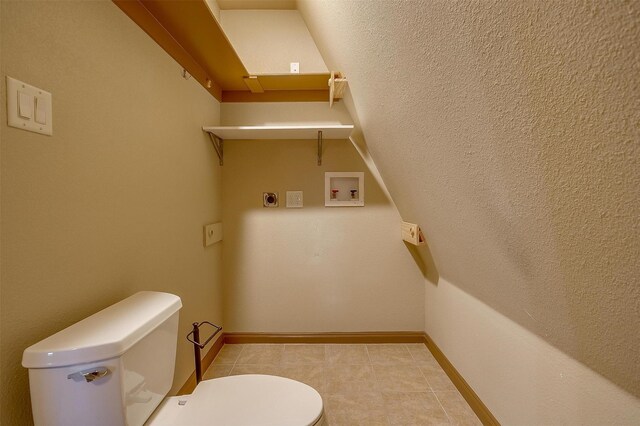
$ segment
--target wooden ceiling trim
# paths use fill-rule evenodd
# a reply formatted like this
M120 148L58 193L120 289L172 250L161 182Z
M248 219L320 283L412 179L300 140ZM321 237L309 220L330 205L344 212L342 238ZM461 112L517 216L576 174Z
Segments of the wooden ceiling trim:
M257 74L258 80L265 91L272 90L303 90L307 91L314 90L329 90L328 82L331 76L330 73L324 73L320 74Z
M212 80L221 86L223 90L247 90L243 79L249 74L217 20L204 0L194 1L175 1L141 0L144 5L193 58L208 72Z
M271 90L260 93L252 93L249 91L222 91L222 102L328 102L329 94L329 90Z
M212 12L204 0L176 1L148 0L112 0L116 5L140 27L209 92L220 102L328 102L329 98L328 81L331 74L261 74L250 76ZM253 93L248 89L245 79L257 77L257 81L252 90L257 93ZM259 86L263 89L265 93L259 93Z
M139 0L113 0L115 4L141 28L176 61L211 94L220 101L222 100L222 88L214 81L210 80L209 85L207 81L210 77L203 67L193 58L171 34Z
M221 10L293 10L297 9L296 0L218 0L218 4Z

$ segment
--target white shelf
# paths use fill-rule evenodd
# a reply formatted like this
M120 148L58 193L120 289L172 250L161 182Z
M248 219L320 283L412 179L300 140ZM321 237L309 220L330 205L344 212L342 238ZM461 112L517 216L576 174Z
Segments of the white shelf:
M223 140L254 139L318 139L318 131L322 131L322 139L348 139L352 132L354 127L353 125L274 125L272 126L223 126L203 127L204 131L210 133Z

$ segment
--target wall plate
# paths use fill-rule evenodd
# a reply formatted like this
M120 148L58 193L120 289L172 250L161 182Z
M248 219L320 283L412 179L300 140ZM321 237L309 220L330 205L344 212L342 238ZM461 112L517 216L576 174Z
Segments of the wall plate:
M263 206L266 207L278 207L279 205L279 200L278 193L276 192L264 192L263 195Z
M52 97L51 93L45 91L8 76L6 77L7 91L7 105L8 125L20 129L52 136Z
M217 222L219 223L211 224L204 226L204 246L206 247L222 240L222 222Z
M286 194L286 207L289 208L302 208L303 206L303 191L287 191Z

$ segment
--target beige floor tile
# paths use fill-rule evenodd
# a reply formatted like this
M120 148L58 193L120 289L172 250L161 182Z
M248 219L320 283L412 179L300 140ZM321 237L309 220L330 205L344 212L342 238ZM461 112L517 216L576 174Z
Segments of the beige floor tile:
M299 345L285 345L283 355L282 362L288 364L306 364L325 363L325 345L321 344L301 344Z
M280 366L279 376L285 377L304 383L312 387L321 394L323 394L325 390L325 366L322 364L308 364L303 365L297 364L284 364Z
M235 364L232 369L229 375L255 374L274 375L280 375L280 366L276 364Z
M238 364L280 364L282 360L284 349L284 345L276 344L246 344L235 362Z
M366 347L366 345L355 345L347 344L343 345L333 344L326 345L326 359L329 364L368 364L370 363Z
M427 380L430 386L433 391L447 391L458 392L457 389L446 374L439 365L437 366L427 366L421 365L420 368L422 372Z
M392 365L407 364L415 364L415 361L404 344L375 344L371 345L367 345L367 349L370 360L372 364Z
M384 402L381 393L369 391L354 395L332 395L325 397L325 415L329 426L378 425L388 425Z
M378 390L386 392L425 392L431 390L427 381L418 367L410 365L373 365L373 369L376 377Z
M327 381L375 381L375 376L371 365L365 364L358 364L354 365L348 364L327 364L326 371Z
M234 364L212 364L206 371L203 375L203 380L213 379L215 378L224 377L229 375Z
M220 364L234 364L243 349L244 345L238 344L225 344L215 358L213 363Z
M445 424L466 425L482 425L474 413L423 344L356 345L280 345L249 344L245 345L225 345L204 375L204 380L239 374L267 374L287 377L310 385L322 394L326 413L326 426L355 425L441 425Z
M482 424L464 398L457 392L436 392L435 394L449 417L451 424L460 425L479 426Z
M449 425L449 420L445 412L442 408L435 395L430 392L384 392L383 394L388 420L391 425Z
M429 366L431 365L436 366L440 365L438 363L431 353L424 344L417 343L419 344L407 344L406 346L408 350L412 356L416 364L421 365L425 365Z
M326 381L325 394L330 395L357 395L363 393L374 391L378 389L376 381L352 381L345 380L341 381Z

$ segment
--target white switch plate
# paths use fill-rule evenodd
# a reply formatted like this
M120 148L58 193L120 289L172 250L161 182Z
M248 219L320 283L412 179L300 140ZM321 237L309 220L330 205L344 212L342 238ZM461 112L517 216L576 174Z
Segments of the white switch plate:
M299 73L299 62L294 62L290 63L290 73L297 74Z
M8 125L25 130L52 136L52 95L48 92L15 79L11 77L7 76L7 105ZM23 116L21 116L19 102L22 97L22 106ZM25 110L31 111L25 115Z
M219 223L211 224L204 226L204 246L206 247L211 245L222 240L222 224L220 221Z
M302 208L303 206L303 191L287 191L286 194L286 207L289 208Z

